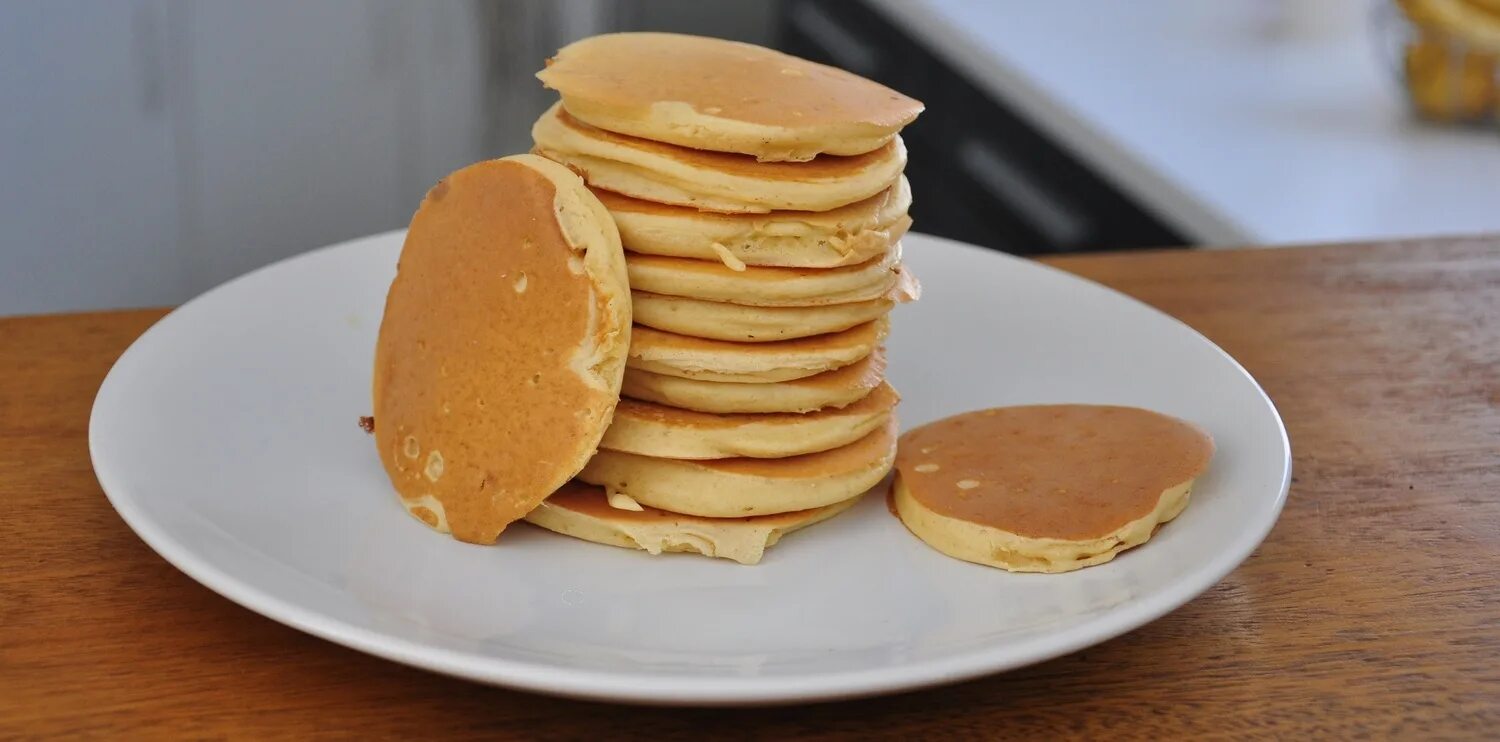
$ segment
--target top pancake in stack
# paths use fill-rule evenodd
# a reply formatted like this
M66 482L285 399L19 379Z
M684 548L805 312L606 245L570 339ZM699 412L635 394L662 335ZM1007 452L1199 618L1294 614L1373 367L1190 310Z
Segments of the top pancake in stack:
M699 150L748 154L764 161L807 161L821 154L856 155L880 149L923 110L922 103L851 73L752 45L702 37L660 33L620 33L587 38L563 48L537 76L549 88L557 90L570 114L601 129Z
M751 45L673 34L629 33L590 38L563 48L537 77L562 97L532 128L536 152L580 172L616 221L624 245L636 320L623 390L627 398L596 455L578 478L605 488L559 500L535 521L550 529L606 543L725 556L760 552L702 540L739 522L799 512L798 523L819 521L882 478L893 463L896 392L883 382L886 312L917 295L916 283L901 267L900 239L910 226L905 147L897 133L923 110L919 102L850 73ZM642 536L639 515L609 524L607 502L616 508L656 507L649 538ZM766 522L755 521L756 534L771 534ZM663 534L661 524L676 522L682 529Z

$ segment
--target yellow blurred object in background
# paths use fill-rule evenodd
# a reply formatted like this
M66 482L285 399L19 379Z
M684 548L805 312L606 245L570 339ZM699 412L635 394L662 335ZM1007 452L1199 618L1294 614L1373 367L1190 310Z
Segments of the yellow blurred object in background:
M1406 84L1415 109L1422 116L1442 122L1480 122L1500 118L1500 20L1500 0L1396 0L1413 27L1403 53L1403 67Z
M1425 31L1435 33L1465 44L1479 52L1500 53L1500 0L1396 0L1410 20Z
M1441 121L1477 121L1496 115L1497 96L1496 87L1496 56L1462 51L1444 40L1420 37L1406 47L1404 65L1407 86L1416 109L1424 116Z

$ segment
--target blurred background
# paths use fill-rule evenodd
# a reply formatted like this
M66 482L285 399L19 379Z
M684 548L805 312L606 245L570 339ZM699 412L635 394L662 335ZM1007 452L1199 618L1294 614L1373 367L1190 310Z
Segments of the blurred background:
M926 101L929 110L907 131L916 228L1020 255L1173 246L1248 245L1500 231L1500 137L1496 137L1495 33L1483 14L1496 3L1474 0L1481 16L1425 17L1375 0L1141 0L1137 2L966 0L316 0L0 0L0 314L174 304L245 271L326 244L404 226L425 190L445 173L472 161L528 150L530 122L554 99L532 76L549 54L572 39L613 30L679 31L745 40L847 68Z

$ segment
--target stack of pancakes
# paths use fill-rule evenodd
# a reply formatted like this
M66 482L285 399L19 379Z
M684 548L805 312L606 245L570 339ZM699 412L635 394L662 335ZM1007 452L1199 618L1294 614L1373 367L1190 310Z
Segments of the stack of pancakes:
M639 33L597 36L563 48L538 76L562 96L533 126L535 152L577 171L613 216L624 245L635 320L619 406L595 456L572 483L527 517L537 524L583 538L661 551L693 551L753 563L781 533L822 520L847 507L888 473L895 455L897 393L884 381L883 343L894 304L917 298L916 282L902 270L900 239L911 224L900 129L921 113L921 103L852 74L751 45L672 34Z

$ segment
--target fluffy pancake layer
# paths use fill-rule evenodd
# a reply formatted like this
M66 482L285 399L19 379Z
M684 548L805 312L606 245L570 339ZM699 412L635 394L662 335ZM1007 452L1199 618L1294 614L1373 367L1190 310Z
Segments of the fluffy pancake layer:
M642 504L664 510L707 517L734 517L780 513L820 507L853 498L877 484L890 470L896 454L896 422L891 416L882 426L855 442L829 451L777 459L738 458L696 461L652 457L601 449L578 475L578 479L627 495Z
M1155 508L1104 537L1080 541L1024 537L1005 530L947 516L932 509L913 496L908 480L898 474L892 486L892 502L898 516L914 535L943 553L959 559L1018 572L1062 573L1108 562L1120 552L1147 542L1159 526L1177 517L1187 505L1192 482L1185 482L1162 492Z
M373 391L376 446L384 467L408 511L428 525L466 542L489 543L583 467L608 425L618 398L630 332L631 309L622 249L610 215L574 173L541 157L523 155L474 164L450 174L430 190L413 218L387 300L376 346Z
M737 383L696 380L632 369L626 371L622 384L622 393L629 397L695 411L719 414L752 413L803 413L832 407L839 408L858 402L883 383L885 364L883 351L877 350L865 359L842 368L795 380L771 383Z
M861 264L831 269L756 267L735 270L718 263L700 260L631 254L626 261L631 286L636 291L753 306L782 307L820 306L870 301L885 297L903 301L915 298L918 291L914 279L904 273L900 263L901 249L898 243L884 255Z
M726 214L649 202L600 189L595 193L615 217L625 249L638 253L716 261L755 266L829 268L858 264L887 253L910 227L911 192L904 176L892 187L868 199L824 212L776 211L766 214Z
M1198 427L1177 419L1139 408L1085 405L1039 405L985 410L954 416L910 431L901 437L893 499L896 513L914 534L943 553L965 560L1015 571L1062 572L1109 561L1119 552L1145 542L1159 525L1176 517L1186 506L1193 482L1206 469L1213 452L1212 439Z
M895 305L894 299L885 297L869 301L811 307L760 307L639 292L632 292L633 311L636 323L668 332L702 338L750 343L766 343L838 332L884 317Z
M574 481L565 485L525 517L529 522L555 532L596 543L644 550L654 555L666 552L687 552L728 559L747 565L759 564L766 549L775 544L786 534L828 519L854 505L859 498L855 497L818 508L770 515L727 518L706 518L647 508L637 511L618 509L609 504L603 488Z
M558 91L571 114L604 129L697 149L743 153L765 160L809 160L820 154L853 155L879 148L924 110L921 103L857 75L757 46L718 39L662 33L619 33L591 37L563 47L537 76L548 87Z
M740 457L761 458L783 458L833 449L859 440L886 422L900 398L888 384L882 384L862 399L841 408L830 408L809 413L709 414L628 398L620 400L610 427L600 443L600 448L655 457L697 460Z
M636 327L629 350L628 367L682 378L724 382L762 383L798 379L845 366L867 357L883 341L888 329L888 320L880 318L837 333L768 343L750 343L705 339L665 332L648 327Z
M557 103L533 125L532 134L537 153L581 171L591 186L654 202L732 213L766 213L776 210L826 211L869 198L894 185L906 164L906 149L898 135L874 151L846 157L822 157L806 163L760 162L749 156L691 149L609 132L574 119Z

